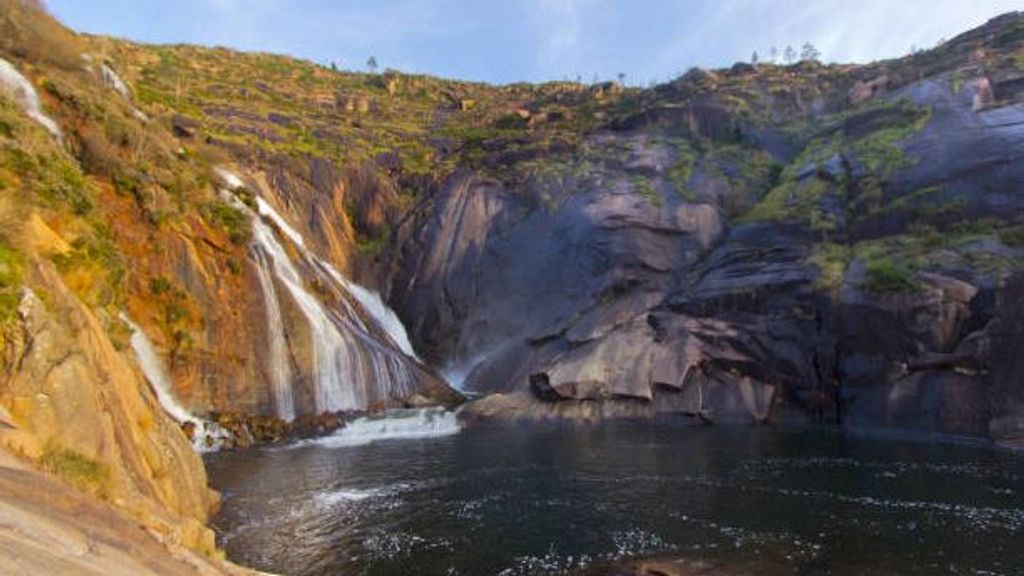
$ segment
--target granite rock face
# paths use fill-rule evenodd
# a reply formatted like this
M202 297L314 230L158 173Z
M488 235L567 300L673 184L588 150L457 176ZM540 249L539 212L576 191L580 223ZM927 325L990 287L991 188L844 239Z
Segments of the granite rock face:
M723 82L720 76L679 79L689 100L656 104L590 141L614 141L629 151L626 161L594 163L588 176L564 178L554 189L529 182L510 185L463 173L445 183L416 216L390 296L404 317L416 320L410 331L434 362L455 367L471 391L501 394L471 403L466 416L520 419L691 416L698 422L812 423L1009 439L1021 435L1019 368L1013 352L1021 328L1017 303L1021 249L1007 236L985 239L982 228L1001 229L1020 221L1024 198L1024 109L1002 69L960 45L992 38L967 35L952 44L950 59L915 77L895 73L855 81L847 98L793 103L794 113L822 118L820 130L804 140L730 110L701 89ZM685 194L674 193L666 178L679 153L659 142L682 136L747 147L785 167L768 195L733 176L741 167L721 158L697 160L688 175Z

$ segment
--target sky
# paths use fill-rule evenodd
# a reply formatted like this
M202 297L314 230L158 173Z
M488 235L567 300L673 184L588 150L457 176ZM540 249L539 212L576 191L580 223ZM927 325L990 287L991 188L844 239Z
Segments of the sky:
M574 79L586 81L615 79L623 73L627 83L641 85L671 79L693 66L718 67L749 60L756 49L764 60L773 46L815 44L825 61L860 62L904 55L913 47L927 48L987 21L998 14L1022 8L1021 0L425 0L47 0L48 9L75 30L155 43L191 43L288 54L351 70L365 70L368 58L373 55L381 67L462 79L501 83Z

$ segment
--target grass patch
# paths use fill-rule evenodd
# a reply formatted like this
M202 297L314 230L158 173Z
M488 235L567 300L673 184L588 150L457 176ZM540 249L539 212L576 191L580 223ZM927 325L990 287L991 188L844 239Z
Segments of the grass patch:
M778 220L799 219L811 222L815 222L820 226L826 226L830 220L823 212L820 206L821 200L833 187L829 183L819 178L814 178L800 182L789 180L785 181L766 194L762 201L747 213L743 219L749 221Z
M824 243L817 246L815 252L808 260L819 269L819 274L815 281L815 285L818 289L836 292L841 287L852 253L851 248L847 245L835 243Z
M867 262L866 267L866 276L864 287L869 291L882 294L889 293L905 293L917 290L918 284L912 271L895 263L888 258L880 258Z
M24 265L21 255L8 246L0 242L0 364L6 363L6 357L5 351L6 345L10 332L14 327L18 317L17 312L21 300L20 291L23 280L23 273Z
M101 496L105 496L110 475L109 471L105 465L73 450L57 446L54 442L48 442L40 459L40 465L44 471L63 479L83 490Z
M1016 247L1020 247L1024 246L1024 225L1020 226L1016 226L1000 231L998 234L999 241L1008 246Z
M660 208L662 204L662 198L657 193L650 181L642 177L633 177L632 184L634 192L642 197L655 207Z
M366 255L375 257L381 255L387 247L390 241L391 234L390 229L385 229L380 236L373 238L364 238L357 240L357 250L361 253Z

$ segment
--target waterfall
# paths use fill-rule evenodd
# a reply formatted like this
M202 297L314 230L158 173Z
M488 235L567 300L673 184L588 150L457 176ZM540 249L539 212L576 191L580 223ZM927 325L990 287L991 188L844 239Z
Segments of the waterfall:
M315 404L318 412L361 408L364 404L356 397L354 387L344 385L344 378L350 371L354 362L348 343L336 326L319 300L305 289L301 276L283 247L277 240L272 230L256 217L253 221L254 240L259 248L269 257L276 277L286 288L310 325L315 369Z
M48 130L54 137L61 138L60 128L54 120L43 113L38 95L32 84L11 64L6 60L0 57L0 94L10 97L20 106L25 114Z
M269 346L268 365L277 416L286 421L292 421L295 417L294 402L291 385L291 373L280 305L274 282L269 270L269 263L261 250L253 250L257 265L258 277L264 296L267 315Z
M320 282L320 286L337 290L341 306L340 310L330 310L305 288L303 277L287 252L278 240L272 228L259 218L253 218L254 242L267 257L276 278L286 289L310 325L315 366L314 379L315 404L317 412L363 409L376 401L408 396L416 390L415 376L402 352L391 349L379 342L349 305L346 296L351 294L343 277L326 263L307 252L302 236L262 199L257 198L260 213L281 230L282 235L292 241L306 267ZM387 333L387 328L379 327L381 332Z
M128 87L114 70L110 66L103 64L100 69L103 82L112 89L119 93L124 99L130 102L132 99L131 93Z
M442 437L456 434L461 430L455 413L440 407L403 410L389 410L382 415L359 418L331 435L321 438L297 443L296 446L316 445L330 448L365 445L376 441L387 440Z
M269 362L278 415L294 417L287 346L276 283L280 284L309 324L312 344L314 403L317 412L365 409L375 402L409 396L417 390L417 377L413 367L416 357L401 322L378 295L349 281L329 264L318 258L309 251L301 234L262 197L256 196L258 215L230 194L225 194L235 207L251 215L253 230L253 250L267 306L270 341ZM315 279L317 291L332 291L339 306L331 308L306 287L305 278ZM230 189L236 190L245 185L240 177L220 167L216 172ZM294 250L294 259L282 242L290 242ZM364 322L364 317L373 322L373 327ZM362 314L352 306L362 308Z
M141 328L122 312L119 317L132 331L130 342L143 373L157 397L159 403L165 412L180 424L191 424L194 429L192 444L197 451L217 450L227 437L227 433L215 423L205 421L193 415L174 398L171 380L165 369L161 360L152 343Z
M325 264L325 268L335 281L354 297L360 305L374 320L400 350L408 356L418 359L411 343L404 325L393 310L385 304L381 296L377 293L344 278L338 271L328 264Z
M284 234L299 248L304 249L305 245L304 239L301 234L289 225L285 219L281 216L261 197L256 198L259 215L270 219L280 231Z

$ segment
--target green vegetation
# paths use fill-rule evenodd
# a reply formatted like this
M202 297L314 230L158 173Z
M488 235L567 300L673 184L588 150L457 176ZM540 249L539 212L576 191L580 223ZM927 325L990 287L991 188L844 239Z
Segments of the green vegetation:
M1024 225L1018 225L1003 230L998 233L998 237L1001 242L1007 246L1020 247L1024 246Z
M22 256L9 246L0 241L0 365L6 360L5 350L8 339L17 319L17 310L21 299L20 291L23 281L23 265Z
M830 183L822 179L815 177L802 182L788 180L777 186L767 194L758 205L745 215L744 219L749 221L770 220L803 219L823 227L833 226L831 218L823 214L820 205L821 199L834 188Z
M662 204L662 199L648 179L636 175L632 180L632 185L634 192L643 198L655 208L660 208Z
M861 216L885 210L883 182L896 170L910 165L911 161L903 152L899 145L902 141L922 129L931 117L930 112L905 102L873 102L856 110L835 116L825 121L825 133L811 140L798 157L786 168L769 166L769 175L778 182L744 218L748 220L803 220L816 229L828 233L834 231L836 226L835 215L822 208L821 199L832 191L846 213ZM845 173L822 175L823 167L839 154L862 161L871 173L855 182L849 182ZM898 201L892 208L901 206L932 193L935 189L926 189ZM816 168L818 172L809 177L805 175L807 167Z
M881 177L888 177L897 169L907 166L911 163L897 144L921 130L931 118L930 110L923 110L904 103L895 105L896 115L882 127L861 138L855 139L852 144L852 149L856 156L867 165L870 170Z
M866 278L864 286L867 290L877 293L900 293L913 291L918 288L918 284L913 273L905 267L895 264L888 257L866 262Z
M841 286L853 252L848 245L833 243L824 243L817 246L809 261L818 268L819 274L816 280L816 288L826 290L835 293Z
M390 230L386 230L379 237L363 238L357 240L357 250L363 254L374 257L381 255L389 244L390 240Z
M687 140L680 140L674 142L676 155L676 162L668 171L666 175L668 180L673 186L676 192L680 197L689 202L695 202L697 199L695 194L687 188L689 182L693 174L697 159L697 153Z
M246 245L252 236L251 223L248 216L240 210L219 199L204 204L203 209L204 215L209 222L224 230L232 242L238 245Z
M66 69L81 67L82 44L77 37L55 21L45 12L41 0L0 0L0 14L4 15L0 20L0 51L14 54L19 57L46 63Z
M105 498L108 487L109 479L109 471L105 465L73 450L61 447L54 442L50 442L45 445L44 451L40 459L40 465L46 472L62 478L83 490Z
M83 302L98 307L119 307L123 297L123 283L126 273L125 261L108 228L103 223L95 223L91 231L71 241L71 251L64 253L56 253L50 257L61 272L65 282Z

